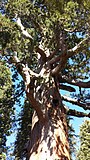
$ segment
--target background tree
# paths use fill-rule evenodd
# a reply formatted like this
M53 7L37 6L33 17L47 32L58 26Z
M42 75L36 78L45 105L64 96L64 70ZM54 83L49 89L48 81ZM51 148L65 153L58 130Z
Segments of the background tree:
M32 106L34 110L34 113L32 119L32 123L31 136L27 150L28 159L32 160L35 159L42 159L43 156L45 160L48 159L65 159L70 160L68 138L68 131L66 118L66 114L79 117L90 117L90 114L85 112L81 112L75 109L75 110L65 107L63 101L69 102L75 105L77 105L85 110L90 110L90 105L88 101L89 93L88 91L82 90L82 88L88 88L90 87L89 74L89 69L90 49L89 51L90 43L90 29L89 25L90 9L90 2L85 0L81 1L79 0L75 1L71 0L61 1L41 1L37 0L32 1L26 0L9 0L5 9L4 10L4 16L0 15L1 25L0 35L1 45L1 56L5 56L7 58L7 62L14 65L18 73L22 76L24 83L22 89L25 89L26 95ZM66 90L74 93L68 97L61 94L61 89ZM72 86L76 86L79 88L79 92L74 92L77 90ZM20 96L20 92L19 88L16 94Z
M79 160L85 160L83 159L87 160L90 159L90 120L85 120L81 127L80 128L80 147L77 158Z
M13 105L14 103L12 95L13 91L12 86L11 73L9 69L7 67L5 63L5 62L0 60L0 159L5 159L6 151L7 153L6 143L7 137L5 137L11 134L11 130L14 119L14 110Z
M17 135L16 139L14 152L15 158L17 160L24 158L22 157L27 157L27 143L30 137L31 125L32 112L33 113L31 106L30 108L30 104L28 100L26 100L23 108L22 109L22 110L18 118L19 126Z

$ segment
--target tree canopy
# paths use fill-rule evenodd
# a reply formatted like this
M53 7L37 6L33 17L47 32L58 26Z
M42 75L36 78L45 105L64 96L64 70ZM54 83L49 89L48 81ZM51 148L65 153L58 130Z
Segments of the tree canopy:
M90 73L89 69L90 59L90 4L89 0L50 0L7 0L1 0L0 19L0 52L1 58L5 60L10 67L14 66L15 72L14 80L17 79L17 72L21 75L23 79L19 85L20 88L17 91L17 96L19 100L19 96L26 90L26 95L32 105L33 109L35 109L39 118L43 122L47 117L45 111L51 116L55 111L49 107L46 111L46 108L41 107L44 102L48 103L47 106L58 106L58 104L62 106L62 102L68 102L81 108L82 112L78 110L74 109L68 108L64 105L63 106L65 114L73 116L82 117L90 117L90 113L88 112L90 109L90 104L89 100L90 96L89 90L90 86L90 78L89 80ZM57 89L55 90L60 90L59 100L56 99L57 95L51 92L54 88L53 83ZM70 92L70 96L65 96L61 94L61 90L65 90ZM78 92L76 91L78 87Z

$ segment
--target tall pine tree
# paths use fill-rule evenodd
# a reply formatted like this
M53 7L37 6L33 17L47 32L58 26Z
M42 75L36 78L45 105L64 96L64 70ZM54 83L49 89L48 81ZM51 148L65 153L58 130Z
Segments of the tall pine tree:
M90 158L90 120L85 120L81 127L80 128L80 147L79 152L77 158L79 160L89 160Z

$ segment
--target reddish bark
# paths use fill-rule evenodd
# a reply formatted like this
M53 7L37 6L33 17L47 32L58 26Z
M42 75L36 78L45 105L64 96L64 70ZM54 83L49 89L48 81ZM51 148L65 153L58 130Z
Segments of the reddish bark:
M68 134L68 130L66 120L66 118L60 96L56 88L54 87L52 87L48 89L43 96L43 106L41 106L41 107L46 118L44 122L40 121L40 120L37 115L36 110L34 113L32 119L32 129L31 133L30 142L28 148L28 152L29 160L57 160L55 159L62 160L70 160L69 153Z

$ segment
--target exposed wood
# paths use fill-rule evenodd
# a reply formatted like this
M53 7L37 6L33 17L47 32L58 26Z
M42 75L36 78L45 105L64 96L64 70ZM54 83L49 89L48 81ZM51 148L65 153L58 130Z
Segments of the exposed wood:
M77 54L79 54L79 52L80 52L88 46L84 46L84 44L87 44L90 40L90 36L88 36L85 38L79 43L74 47L73 48L68 50L67 53L67 58L69 58Z
M16 20L17 24L20 28L22 32L22 33L25 37L31 39L29 40L33 40L33 38L24 27L21 22L20 16L19 18L16 14ZM37 52L42 56L43 60L46 60L46 56L44 52L41 48L37 47L36 48L36 52Z
M31 91L28 93L27 91L26 94L28 99L32 105L33 109L35 109L36 112L38 116L39 120L42 124L45 124L47 120L46 115L42 112L41 108L41 104L37 101L36 100L31 93Z
M17 69L19 73L22 77L24 81L25 85L25 89L26 93L28 99L32 105L32 106L36 111L40 121L43 123L45 123L46 118L41 109L41 104L40 106L39 102L37 102L33 95L32 88L32 86L30 86L31 82L31 80L30 76L33 76L38 77L38 74L35 73L26 66L24 64L20 63L19 59L18 58L16 53L14 53L12 62L13 62Z
M17 24L20 28L22 32L22 33L25 37L31 39L29 40L33 40L33 38L27 31L22 24L21 21L20 16L19 18L17 14L16 17L16 22Z

